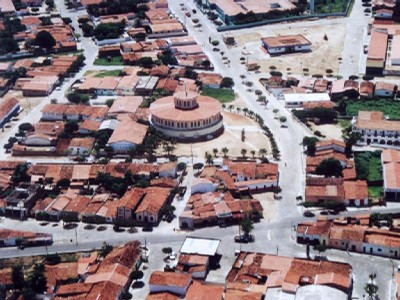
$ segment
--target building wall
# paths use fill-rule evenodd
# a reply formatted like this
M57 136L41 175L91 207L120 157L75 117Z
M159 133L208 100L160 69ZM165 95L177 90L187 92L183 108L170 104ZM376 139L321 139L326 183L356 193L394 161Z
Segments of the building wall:
M68 151L69 151L71 156L86 156L90 154L90 150L86 148L80 147L68 147Z
M164 128L154 124L155 123L151 122L154 127L166 135L172 137L179 139L195 139L210 135L217 133L221 130L223 129L223 119L220 119L220 121L213 125L209 127L205 128L182 130L178 130L178 128L176 129L177 130Z
M119 153L125 153L132 149L136 147L136 145L132 143L126 142L114 142L116 143L111 143L108 145L112 147L114 152Z
M28 137L23 140L23 144L27 145L40 146L49 146L55 143L50 140L50 139L34 137Z
M43 120L58 120L62 121L63 119L63 114L57 114L45 112L43 112L42 117Z
M380 89L376 89L374 92L375 97L376 96L383 97L393 97L393 91L389 91Z
M135 213L135 217L137 221L142 222L153 224L156 224L158 221L158 215L150 212L144 211L145 212Z
M17 114L20 108L20 106L18 102L4 117L5 118L0 119L0 126L2 126L7 122L15 115Z
M337 152L338 152L344 153L345 152L345 148L335 144L331 144L331 145L322 146L316 147L316 150L319 151L328 150L332 149L336 151Z
M187 290L190 283L190 281L185 287L171 286L158 285L154 285L150 284L150 293L169 292L177 295L184 296L185 296Z

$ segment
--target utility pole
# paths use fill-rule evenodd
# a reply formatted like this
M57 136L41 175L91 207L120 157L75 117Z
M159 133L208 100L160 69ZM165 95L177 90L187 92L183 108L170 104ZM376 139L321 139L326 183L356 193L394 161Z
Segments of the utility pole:
M75 229L75 235L76 241L76 245L78 245L77 231L76 226Z

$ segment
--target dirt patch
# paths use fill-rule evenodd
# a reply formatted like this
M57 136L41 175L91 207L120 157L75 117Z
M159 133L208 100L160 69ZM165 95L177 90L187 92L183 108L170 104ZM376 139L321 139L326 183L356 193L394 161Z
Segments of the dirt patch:
M309 75L318 74L326 75L326 69L332 69L335 75L339 69L339 58L343 49L346 32L346 26L342 24L336 24L334 25L298 27L292 27L272 29L265 28L256 29L250 34L241 34L234 36L240 49L235 50L240 51L246 47L245 51L249 51L248 60L260 64L262 72L270 73L270 66L275 66L277 70L283 73L290 72L294 74L302 74L304 68L309 68ZM265 53L261 45L261 38L267 36L289 35L290 34L303 34L312 44L312 51L307 53L295 53L278 56L271 56ZM326 33L327 40L323 39Z
M253 194L253 198L259 201L260 201L261 204L263 208L263 217L265 221L265 222L269 222L274 221L276 217L277 207L277 200L274 200L272 191L267 193Z
M318 131L320 131L322 135L324 135L326 139L335 139L343 141L342 133L342 129L340 125L338 124L332 124L318 125L318 126L312 123L311 124L311 128L313 132Z

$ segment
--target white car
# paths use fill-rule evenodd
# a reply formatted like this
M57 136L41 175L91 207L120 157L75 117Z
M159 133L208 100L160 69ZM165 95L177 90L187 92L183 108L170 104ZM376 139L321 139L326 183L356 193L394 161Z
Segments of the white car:
M57 87L56 90L57 91L61 91L61 87Z
M169 255L169 259L171 260L175 260L176 258L176 254L174 251Z

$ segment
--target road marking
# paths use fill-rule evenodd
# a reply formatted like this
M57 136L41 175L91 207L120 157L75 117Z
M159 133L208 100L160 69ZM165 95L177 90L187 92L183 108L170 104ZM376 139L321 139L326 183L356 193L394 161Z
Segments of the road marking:
M268 232L268 239L271 240L272 240L271 237L270 233L271 235L271 229L269 229Z

